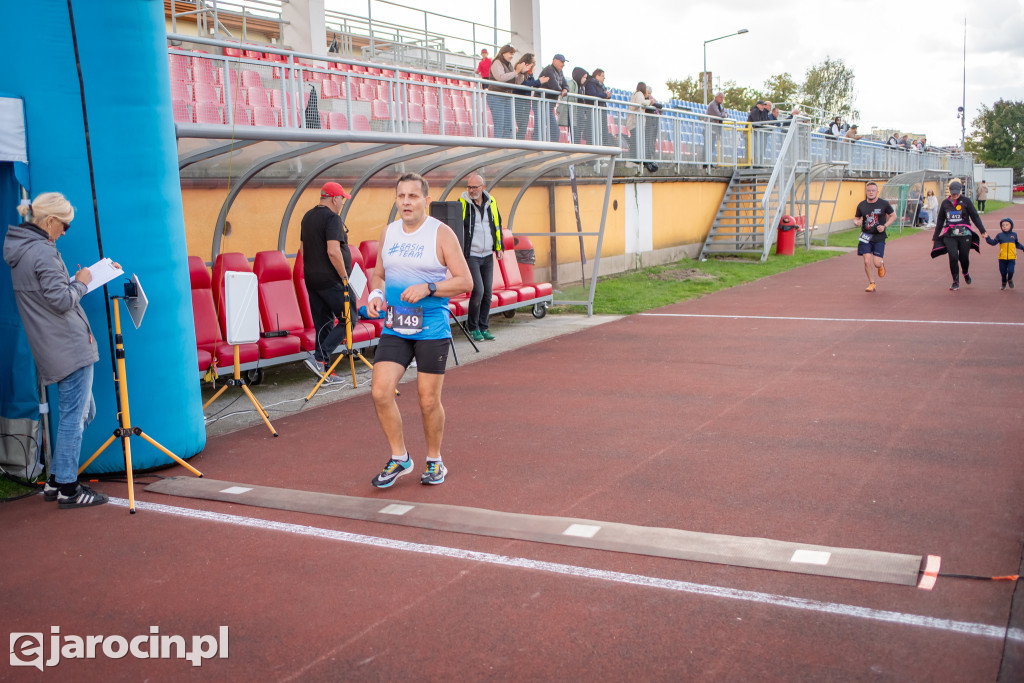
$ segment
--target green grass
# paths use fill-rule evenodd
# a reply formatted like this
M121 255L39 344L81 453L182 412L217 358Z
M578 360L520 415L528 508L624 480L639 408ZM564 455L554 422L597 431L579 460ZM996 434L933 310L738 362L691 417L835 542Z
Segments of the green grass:
M804 250L798 242L794 256L777 256L773 252L765 262L740 257L710 258L704 262L689 259L670 264L647 268L640 271L601 277L595 287L594 314L629 315L701 296L845 253L841 250ZM855 247L860 232L858 228L834 233L829 238L829 247ZM589 291L588 284L563 288L557 300L586 300ZM557 301L551 313L576 313L586 311L582 306L559 305ZM922 229L904 228L902 232L894 232L890 240L921 232ZM811 245L820 246L823 240L814 238Z
M16 496L24 495L32 490L20 485L3 476L0 476L0 499L18 497Z
M852 248L856 247L861 232L859 228L855 228L833 233L828 236L828 246L833 247L837 247ZM901 230L897 227L889 227L890 235L886 238L891 240L921 232L923 229L917 228L905 227ZM812 245L820 246L824 244L824 236L812 238Z
M595 293L594 314L627 315L702 296L706 294L749 282L803 265L834 257L842 253L838 251L808 251L798 248L794 256L770 256L766 262L736 257L722 258L710 258L704 262L687 259L676 263L647 268L640 271L599 278ZM558 298L564 300L582 300L587 298L588 290L586 284L563 289ZM554 306L551 313L584 311L584 307L559 305Z
M1008 207L1013 206L1013 202L1006 202L994 200L986 200L986 210L985 215L987 216L994 212L999 211Z

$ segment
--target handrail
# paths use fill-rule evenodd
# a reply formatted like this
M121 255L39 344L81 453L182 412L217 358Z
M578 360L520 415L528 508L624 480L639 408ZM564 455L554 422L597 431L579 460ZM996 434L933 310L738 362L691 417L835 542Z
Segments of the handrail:
M774 239L778 224L786 205L786 197L791 192L794 182L798 149L796 141L799 136L809 133L809 123L804 117L792 120L779 152L778 158L765 188L761 203L764 226L763 232L764 238L762 259L766 258ZM769 213L773 193L778 195L774 213Z

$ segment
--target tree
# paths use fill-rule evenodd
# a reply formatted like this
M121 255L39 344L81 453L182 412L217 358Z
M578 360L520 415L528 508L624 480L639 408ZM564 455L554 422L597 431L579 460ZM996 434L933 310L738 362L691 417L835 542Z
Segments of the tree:
M979 110L979 115L971 122L974 129L967 143L968 151L976 152L978 160L989 166L1012 168L1015 180L1019 180L1022 176L1024 164L1024 101L1008 101L1000 99L990 108L983 104Z
M738 86L735 81L726 81L723 85L722 91L725 99L724 105L728 108L743 111L749 111L758 100L764 99L763 94L755 89Z
M839 115L847 119L857 119L860 113L855 109L854 74L851 68L847 67L842 59L832 59L827 56L824 61L807 69L801 91L804 106L809 110L818 109L827 119Z
M792 76L788 71L784 73L772 76L765 81L763 94L764 98L776 104L783 103L791 103L796 101L800 91L800 86L793 80Z
M701 88L701 81L697 78L688 77L684 80L677 80L673 79L666 82L666 87L672 94L674 98L685 101L692 102L703 102L703 92ZM709 102L712 96L709 93Z

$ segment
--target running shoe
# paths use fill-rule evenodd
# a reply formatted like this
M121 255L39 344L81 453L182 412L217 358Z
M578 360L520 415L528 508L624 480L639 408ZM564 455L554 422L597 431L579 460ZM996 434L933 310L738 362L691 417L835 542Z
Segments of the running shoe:
M392 459L390 459L384 468L371 482L374 487L381 488L387 488L393 485L399 477L410 472L413 466L413 462L411 457L402 462Z
M959 283L955 280L950 287L950 291L958 291L959 289Z
M1012 289L1014 288L1014 284L1012 280L1009 280L1007 284L1008 284L1009 288Z
M315 358L311 352L303 361L305 366L319 378L323 376L325 369L325 364L315 359Z
M874 292L876 288L876 284L873 282L871 282L864 291L869 292Z
M60 509L70 509L100 505L108 502L108 496L97 492L79 482L75 494L68 496L62 493L58 493L58 503Z
M964 275L963 273L965 282L968 286L972 284L972 280L971 276L967 273L965 271Z
M879 266L877 270L878 272L878 276L881 278L885 277L886 270L885 269L884 262L883 264Z
M428 485L437 485L443 483L447 473L447 469L442 461L429 461L424 472L421 476L421 484Z
M490 331L485 329L481 331L481 335L483 340L492 341L496 340L496 338Z

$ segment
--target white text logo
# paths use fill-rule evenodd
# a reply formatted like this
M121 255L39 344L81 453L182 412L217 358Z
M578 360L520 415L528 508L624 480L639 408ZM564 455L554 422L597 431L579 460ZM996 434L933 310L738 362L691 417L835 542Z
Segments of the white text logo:
M109 659L120 659L129 654L138 659L187 659L195 666L201 666L203 660L218 657L222 659L228 659L228 626L219 626L219 635L191 636L190 648L184 636L160 634L158 626L151 626L149 634L135 636L130 639L119 635L106 636L96 635L81 636L60 634L60 627L54 626L50 631L48 660L44 656L44 633L16 632L10 635L10 666L31 666L43 671L44 667L55 667L62 659L95 659L98 652Z

